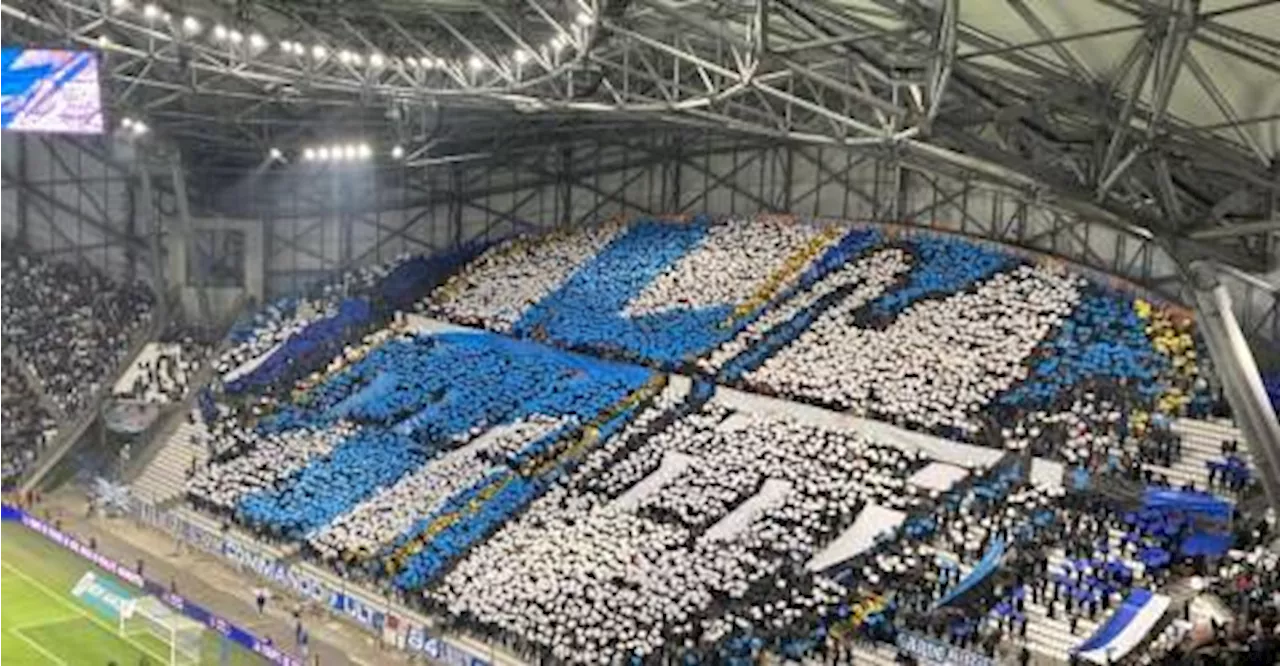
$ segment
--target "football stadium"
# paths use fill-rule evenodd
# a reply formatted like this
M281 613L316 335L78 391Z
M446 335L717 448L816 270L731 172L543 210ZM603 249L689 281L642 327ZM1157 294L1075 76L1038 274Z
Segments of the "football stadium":
M3 346L0 661L6 666L400 666L1108 665L1273 666L1280 652L1280 1L1237 0L16 0L2 5L3 69L0 342Z

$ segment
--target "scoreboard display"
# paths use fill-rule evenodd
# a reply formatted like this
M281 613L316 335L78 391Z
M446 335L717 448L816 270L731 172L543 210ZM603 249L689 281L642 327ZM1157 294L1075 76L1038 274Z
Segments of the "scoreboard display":
M3 73L0 77L0 129L7 131L83 134L101 134L104 126L99 79L99 58L97 52L13 47L3 47L2 52Z

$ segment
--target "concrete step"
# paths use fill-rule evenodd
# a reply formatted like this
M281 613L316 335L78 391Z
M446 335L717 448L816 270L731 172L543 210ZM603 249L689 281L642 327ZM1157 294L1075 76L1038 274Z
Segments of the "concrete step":
M182 423L174 432L133 484L131 489L135 496L154 504L159 504L181 496L185 493L186 476L193 460L201 467L207 460L207 450L203 438L209 436L203 424Z

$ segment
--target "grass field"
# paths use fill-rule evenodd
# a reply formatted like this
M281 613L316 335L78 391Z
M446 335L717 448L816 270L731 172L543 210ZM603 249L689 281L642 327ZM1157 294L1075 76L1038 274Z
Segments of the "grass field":
M169 649L163 641L148 634L119 635L115 621L102 616L70 593L77 580L90 570L141 596L141 592L99 570L88 562L52 544L36 533L18 524L5 522L0 540L0 631L3 635L0 660L4 666L105 666L113 661L119 666L169 664ZM222 644L221 636L206 631L201 663L210 665L255 666L265 663L260 657L236 645Z

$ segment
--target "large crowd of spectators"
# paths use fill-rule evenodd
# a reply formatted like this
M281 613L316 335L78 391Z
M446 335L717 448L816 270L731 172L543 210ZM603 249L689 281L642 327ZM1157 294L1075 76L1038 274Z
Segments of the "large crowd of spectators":
M1191 321L1182 311L1097 284L1061 265L1040 263L958 238L887 234L875 228L842 229L785 219L621 223L504 244L482 255L418 306L425 313L504 334L414 333L387 326L377 301L399 269L382 266L306 298L276 302L236 329L229 350L214 362L222 381L201 398L213 457L188 483L190 499L271 539L298 542L304 553L404 600L441 612L455 626L535 657L582 664L679 658L726 664L759 651L845 650L854 598L892 599L878 620L991 653L1034 620L1092 627L1132 589L1164 585L1191 521L1166 514L1127 514L1110 500L1043 490L1006 466L941 496L907 482L929 460L859 435L728 408L710 399L712 379L1031 456L1060 460L1079 473L1161 487L1173 485L1162 473L1183 456L1170 422L1208 395ZM830 577L804 566L872 504L911 515L905 526ZM999 548L1009 548L1001 578L974 594L958 586L961 576ZM1213 490L1244 492L1248 463L1224 453ZM653 365L692 373L692 383L649 371ZM965 609L938 615L937 604Z
M66 423L57 422L57 415L72 420L103 390L125 358L138 331L150 322L153 296L143 283L120 284L86 264L49 261L7 243L0 259L0 305L6 361L4 376L4 484L13 483ZM23 364L29 372L24 374L9 362Z

